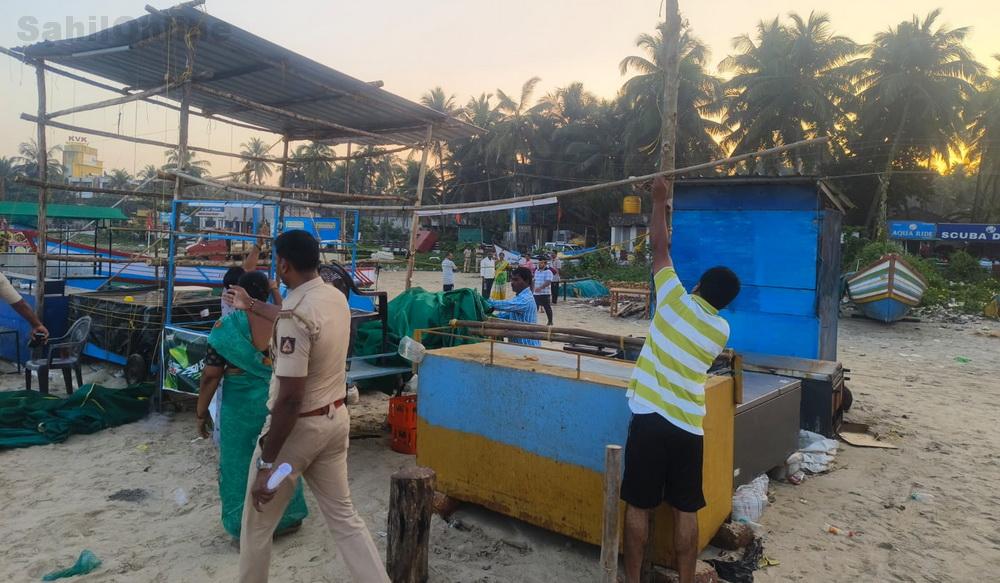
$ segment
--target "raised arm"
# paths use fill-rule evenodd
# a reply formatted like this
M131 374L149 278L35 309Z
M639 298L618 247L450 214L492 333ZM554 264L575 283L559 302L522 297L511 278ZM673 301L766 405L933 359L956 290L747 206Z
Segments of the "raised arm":
M256 242L245 258L242 266L245 271L250 272L257 269L261 248Z
M665 268L674 266L670 255L672 239L672 229L669 225L673 208L673 182L668 183L661 175L654 179L652 193L653 206L650 222L650 238L653 255L653 270L654 274Z

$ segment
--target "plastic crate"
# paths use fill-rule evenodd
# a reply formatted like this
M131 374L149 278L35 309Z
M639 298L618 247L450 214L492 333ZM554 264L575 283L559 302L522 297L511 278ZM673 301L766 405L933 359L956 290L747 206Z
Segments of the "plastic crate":
M415 428L417 423L417 396L416 394L391 397L389 401L388 423L391 427L410 428Z
M416 428L392 428L392 436L390 446L392 450L403 454L412 455L416 455L416 444L417 432Z
M388 421L391 431L391 449L400 453L412 455L416 453L417 413L417 395L403 395L390 398L389 404Z

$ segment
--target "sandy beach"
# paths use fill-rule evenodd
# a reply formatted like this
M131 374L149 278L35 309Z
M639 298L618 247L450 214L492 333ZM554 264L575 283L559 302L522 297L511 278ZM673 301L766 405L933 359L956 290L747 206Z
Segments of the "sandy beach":
M855 402L848 419L868 424L899 450L842 448L831 471L798 485L771 483L772 504L761 519L766 556L781 563L756 572L756 581L844 581L963 582L992 580L1000 571L1000 493L1000 444L996 427L1000 412L1000 339L987 333L1000 330L998 323L902 322L889 326L847 317L840 320L839 357L849 372ZM71 565L81 550L90 548L104 564L79 582L177 582L232 581L236 574L237 552L220 526L216 476L217 451L210 441L196 439L194 413L165 413L92 435L72 436L66 443L0 452L0 511L1 581L35 581L51 570ZM599 549L474 507L463 507L451 526L435 516L432 535L431 581L455 583L597 581ZM354 501L384 555L390 473L413 463L413 457L392 452L382 428L387 397L369 393L352 410L355 435L383 434L351 441L350 468ZM300 532L276 541L271 580L301 583L350 580L309 493L310 514ZM556 323L608 332L644 334L645 321L611 319L606 308L573 301L556 305ZM113 369L95 363L84 367L85 380L122 387ZM403 288L401 272L384 272L379 285L393 295ZM439 288L440 273L420 272L414 281L428 289ZM856 538L838 537L822 530L825 523L861 532ZM0 374L0 389L22 389L21 375ZM477 276L459 274L457 285L478 286ZM934 495L930 503L909 500L912 492ZM53 392L61 394L62 382L53 380Z

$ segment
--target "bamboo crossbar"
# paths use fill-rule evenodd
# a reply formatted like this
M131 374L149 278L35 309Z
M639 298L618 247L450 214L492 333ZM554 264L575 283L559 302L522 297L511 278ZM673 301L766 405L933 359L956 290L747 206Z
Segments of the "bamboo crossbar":
M159 199L165 201L169 199L171 195L163 193L136 191L131 190L67 184L49 182L22 176L14 176L14 182L34 187L73 192L82 192L100 194L107 194L123 196L130 196Z
M598 340L611 343L616 346L622 346L636 348L641 348L644 342L644 338L639 338L601 333L579 328L552 327L535 324L515 322L495 318L491 318L485 321L452 320L449 324L452 328L466 328L470 330L483 329L498 329L514 331L533 332L543 334L558 334Z

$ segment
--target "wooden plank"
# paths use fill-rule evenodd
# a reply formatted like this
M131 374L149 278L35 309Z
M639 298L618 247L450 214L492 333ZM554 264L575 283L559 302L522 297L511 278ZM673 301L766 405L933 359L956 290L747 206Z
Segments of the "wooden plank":
M392 583L427 583L429 576L428 554L435 485L435 471L425 467L411 467L394 473L391 478L389 509L387 521L387 555L386 562L387 572Z
M621 534L621 530L619 522L620 494L620 479L622 468L622 447L618 445L607 445L605 449L604 496L603 516L602 520L601 567L602 583L617 583L618 577L618 563Z

